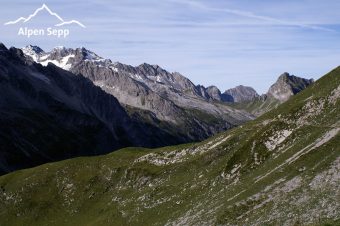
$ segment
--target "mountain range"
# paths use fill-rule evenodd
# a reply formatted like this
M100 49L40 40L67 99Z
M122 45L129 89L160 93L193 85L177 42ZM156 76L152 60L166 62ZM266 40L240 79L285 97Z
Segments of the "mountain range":
M43 163L81 156L87 156L108 153L123 147L158 147L204 140L213 135L243 124L274 108L311 84L313 81L292 76L286 73L280 76L278 80L265 95L259 95L251 87L239 86L223 93L215 86L206 87L194 84L180 73L171 73L156 65L145 64L135 67L105 59L84 48L71 49L60 46L47 53L37 46L28 46L22 49L8 48L0 44L0 85L2 89L0 100L0 119L3 125L0 134L0 143L2 147L0 165L0 174L15 170L35 166Z
M127 148L102 156L77 158L19 171L0 177L0 220L5 225L340 225L340 219L340 92L340 66L315 82L310 81L283 74L266 95L255 97L253 92L249 92L255 99L251 106L267 105L269 111L253 120L199 142L153 149L139 148ZM50 64L45 68L34 63L32 69L48 75L47 70L60 70ZM111 74L102 72L107 78L100 84L109 90ZM26 58L19 60L17 56L7 56L18 65L24 64ZM1 73L14 75L19 73L9 73L12 67L0 67ZM153 74L154 70L148 71L142 66L132 70ZM272 98L276 98L277 105L270 110L268 103ZM11 48L6 54L20 55L21 51ZM230 106L240 108L250 106L244 103L234 103ZM244 95L239 95L233 100L244 100ZM236 95L237 91L231 90L227 95ZM87 70L91 71L91 63L83 63L88 65ZM74 78L74 74L62 72ZM219 94L212 88L210 93ZM162 71L157 67L151 66L157 71ZM41 80L52 79L52 75ZM28 86L24 90L33 90ZM1 77L1 83L6 78Z

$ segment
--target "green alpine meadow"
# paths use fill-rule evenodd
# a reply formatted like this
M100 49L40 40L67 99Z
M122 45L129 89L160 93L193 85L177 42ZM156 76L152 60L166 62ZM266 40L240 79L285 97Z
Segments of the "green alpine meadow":
M0 177L0 225L35 225L218 225L340 225L340 66L319 79L302 91L255 119L239 126L213 136L204 141L152 149L142 148L125 148L105 155L90 157L80 157L41 165L34 168L19 170ZM236 107L254 109L257 104Z

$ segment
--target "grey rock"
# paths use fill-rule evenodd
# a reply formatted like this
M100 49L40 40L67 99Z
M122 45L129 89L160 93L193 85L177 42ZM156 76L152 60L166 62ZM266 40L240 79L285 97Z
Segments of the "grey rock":
M290 74L286 72L279 76L279 77L277 81L272 85L267 93L267 95L276 99L280 101L280 102L284 102L286 101L292 96L298 93L307 87L315 81L312 79L306 79L294 76L295 75L290 75Z
M251 87L241 85L234 88L227 90L223 93L223 97L222 99L226 102L234 102L238 103L245 102L253 101L255 99L259 97L259 94Z
M197 85L196 88L197 91L199 96L200 96L207 100L210 98L209 94L208 94L206 89L205 87L201 85Z
M206 88L206 92L209 96L210 99L214 100L221 101L221 91L215 86L210 86Z

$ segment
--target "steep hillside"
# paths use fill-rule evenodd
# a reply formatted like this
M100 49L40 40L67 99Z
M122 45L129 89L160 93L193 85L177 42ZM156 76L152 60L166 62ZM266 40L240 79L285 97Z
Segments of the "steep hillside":
M16 172L0 177L0 222L5 225L202 225L291 225L308 224L315 225L340 223L340 133L340 68L337 68L282 105L253 121L199 143L156 149L124 149L105 156L73 159Z

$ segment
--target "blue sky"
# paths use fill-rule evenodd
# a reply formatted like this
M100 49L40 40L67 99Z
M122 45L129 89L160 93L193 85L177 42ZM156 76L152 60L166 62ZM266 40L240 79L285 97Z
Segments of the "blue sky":
M138 65L144 62L158 65L170 71L177 71L189 78L196 84L217 85L222 91L240 84L252 86L260 93L264 93L280 74L286 71L299 76L316 79L340 64L340 12L340 0L284 0L199 0L116 0L112 1L102 0L75 1L70 0L46 1L3 0L0 12L0 41L9 46L23 47L28 44L38 45L47 51L55 46L78 47L83 46L95 52L103 57L129 64ZM65 27L71 29L71 34L67 39L49 38L29 38L18 36L17 31L21 25L3 26L4 23L22 16L26 17L44 3L66 20L77 19L85 25L86 29L72 25ZM49 20L36 18L34 22L42 26L48 26Z

